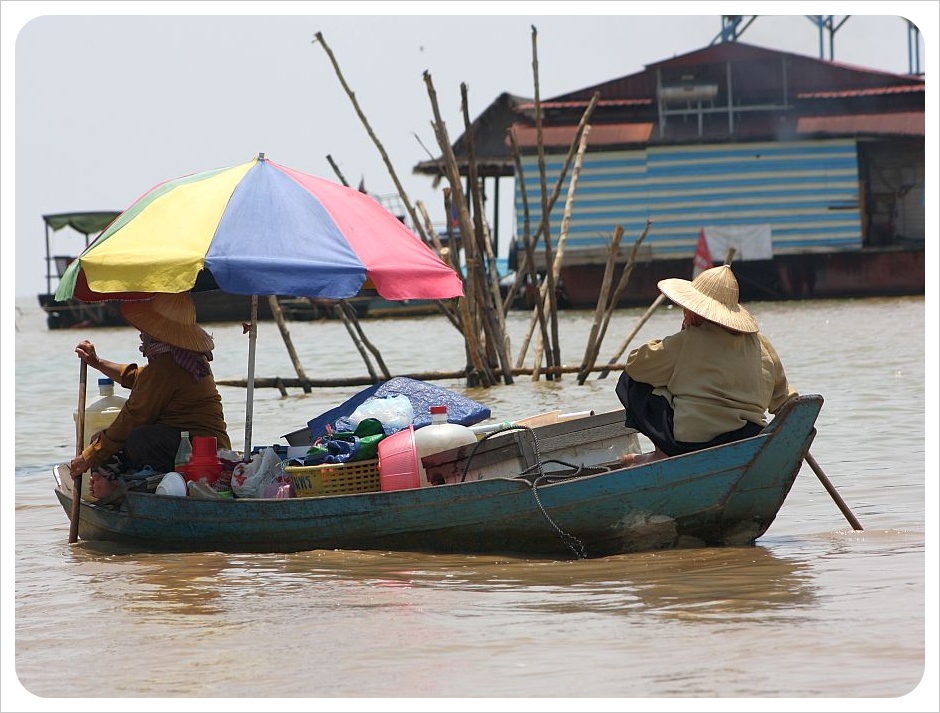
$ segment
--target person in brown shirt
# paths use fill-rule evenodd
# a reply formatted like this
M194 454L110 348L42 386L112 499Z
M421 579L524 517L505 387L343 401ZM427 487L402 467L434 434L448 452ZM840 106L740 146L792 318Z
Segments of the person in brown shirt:
M730 266L722 265L703 272L692 281L675 278L660 281L657 285L663 294L683 309L683 322L680 331L663 339L654 339L632 351L616 388L617 395L626 408L626 425L648 436L656 449L649 453L624 455L620 461L625 465L637 465L757 435L767 424L766 412L775 413L785 401L797 393L788 383L780 358L772 345L759 331L758 322L738 303L739 288Z
M215 436L219 449L231 449L221 399L209 365L214 344L211 336L196 324L195 306L189 295L159 293L152 300L122 303L121 312L129 324L140 330L140 351L147 360L145 365L117 363L99 358L92 342L83 339L74 350L84 362L131 391L130 395L112 424L94 436L88 446L70 462L70 470L73 477L88 470L92 471L90 485L92 495L100 500L107 497L119 472L141 470L148 466L156 472L174 471L174 458L184 429L192 436Z

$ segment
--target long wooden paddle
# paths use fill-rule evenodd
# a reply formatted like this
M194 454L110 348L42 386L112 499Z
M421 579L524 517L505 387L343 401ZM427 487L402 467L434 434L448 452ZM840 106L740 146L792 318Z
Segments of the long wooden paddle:
M87 381L87 364L82 358L80 369L77 416L76 421L76 456L80 456L83 450L85 419L86 385ZM75 543L78 539L78 532L83 473L78 473L73 479L71 513L70 520L69 543Z
M811 468L855 531L860 531L864 530L862 526L848 507L815 459L808 451L804 457L804 459Z

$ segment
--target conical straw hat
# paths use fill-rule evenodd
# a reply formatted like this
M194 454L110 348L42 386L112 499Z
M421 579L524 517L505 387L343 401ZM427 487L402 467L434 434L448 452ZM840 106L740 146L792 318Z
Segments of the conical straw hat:
M214 344L212 337L204 330L196 324L196 313L195 306L190 296L186 293L171 294L167 293L158 293L153 299L146 301L126 302L121 305L121 313L131 325L157 339L171 345L196 352L208 352L213 350Z
M659 281L658 286L662 293L673 302L705 319L733 330L748 333L759 332L759 327L755 319L738 303L739 295L739 286L729 265L723 265L703 271L692 282L679 278L670 278Z

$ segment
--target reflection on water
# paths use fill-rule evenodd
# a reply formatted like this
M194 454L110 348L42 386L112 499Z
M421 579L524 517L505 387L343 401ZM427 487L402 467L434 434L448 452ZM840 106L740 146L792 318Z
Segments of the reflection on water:
M402 589L445 590L452 595L495 594L500 605L554 613L610 613L642 611L668 617L730 618L758 614L765 617L774 610L790 611L813 604L814 594L809 564L796 558L776 556L762 546L654 552L578 561L517 560L492 557L423 556L402 553L330 552L319 551L272 555L231 555L222 553L121 555L118 547L84 545L82 554L74 550L80 573L90 589L113 598L118 592L127 612L140 615L209 616L230 614L234 602L244 604L257 597L287 601L319 591L362 588L371 592Z
M291 572L302 572L312 556L317 563L310 573L342 579L353 578L383 586L407 587L472 592L528 593L536 589L540 596L519 603L527 607L556 612L613 612L626 609L643 609L671 615L722 616L760 612L778 608L791 609L812 604L813 596L809 566L800 560L775 556L762 546L752 547L655 552L567 562L512 560L481 557L463 558L421 558L419 567L408 567L398 555L377 559L369 553L355 553L357 567L351 567L347 558L327 570L315 552L292 555L286 565ZM438 566L428 568L429 561Z

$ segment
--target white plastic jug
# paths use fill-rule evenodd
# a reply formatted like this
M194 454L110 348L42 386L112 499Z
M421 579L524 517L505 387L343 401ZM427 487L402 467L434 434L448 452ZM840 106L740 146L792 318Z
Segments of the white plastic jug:
M429 486L425 469L421 461L423 457L478 442L476 435L469 427L447 422L447 406L439 405L431 407L431 424L415 430L414 435L419 465L419 475L420 487Z
M126 401L126 398L114 395L114 383L111 378L98 378L99 394L101 398L85 408L83 443L82 448L86 448L95 434L111 425ZM90 491L90 473L85 473L82 479L82 499L89 501L94 501ZM76 425L78 420L78 412L74 411L73 416Z
M109 378L99 378L98 383L101 398L85 408L84 429L84 437L82 448L87 447L93 435L111 425L126 401L126 398L114 395L114 381ZM77 424L77 410L73 415Z

